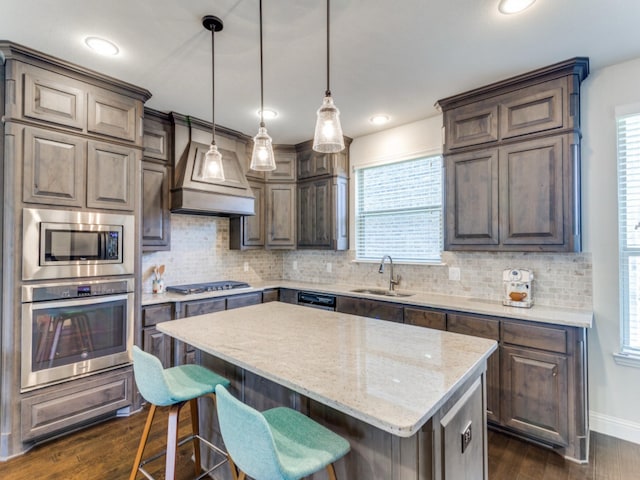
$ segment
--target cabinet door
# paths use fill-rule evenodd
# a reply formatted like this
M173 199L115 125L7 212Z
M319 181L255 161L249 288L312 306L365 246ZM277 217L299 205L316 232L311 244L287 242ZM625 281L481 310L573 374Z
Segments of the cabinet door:
M243 235L243 245L246 246L259 247L264 246L265 242L264 222L265 220L264 212L265 208L265 184L254 182L248 182L255 196L255 215L243 217L244 226Z
M145 109L145 116L143 126L143 157L161 161L163 163L167 163L169 159L171 144L170 123L166 120L160 120L153 111Z
M443 312L433 310L411 307L404 307L404 323L443 331L446 330L446 314Z
M268 248L294 249L296 244L296 216L295 212L296 200L296 184L267 184L266 189L267 196L266 203L267 212L266 221L267 240L266 244Z
M89 93L88 100L88 131L94 133L134 142L136 139L137 101L133 99L112 92L106 91L95 92Z
M313 151L310 143L307 147L298 151L298 179L304 179L316 176L331 174L331 154L321 153Z
M143 344L142 349L146 352L150 353L159 358L164 368L172 367L171 360L171 337L168 336L160 332L154 327L143 328Z
M71 135L67 135L34 128L24 128L24 135L23 160L24 170L23 201L29 203L33 202L46 204L79 207L84 206L85 189L86 141Z
M314 206L315 202L313 183L306 182L298 185L297 190L297 243L299 247L313 245L315 214Z
M340 296L336 298L336 311L356 315L372 318L403 323L403 306L395 304L373 300L358 298Z
M80 130L84 128L86 122L85 111L85 102L86 92L81 89L71 85L68 78L30 65L24 75L24 116L32 119L49 122L74 128Z
M135 171L138 152L134 149L102 142L89 142L88 148L87 171L87 207L92 208L100 208L132 211L134 207L134 199L136 171Z
M566 213L564 199L567 193L567 176L564 171L564 153L567 136L556 136L537 139L500 148L500 218L501 242L506 245L520 245L524 244L543 245L563 245L565 236L563 221Z
M169 200L169 175L167 166L145 161L142 166L142 220L143 224L142 233L142 251L153 251L170 250L170 223Z
M502 350L503 372L503 392L502 415L504 425L528 435L560 445L568 445L568 382L567 357L563 355L551 354L528 349L504 346Z
M143 327L153 326L160 322L168 321L173 319L173 303L166 303L164 304L150 305L142 307L142 323Z
M267 181L273 181L277 182L286 181L296 181L296 153L293 151L282 151L275 147L274 153L276 164L276 169L272 171L268 171L264 174Z
M447 331L491 339L499 341L500 337L500 324L499 320L487 318L456 314L447 314ZM487 365L487 372L486 376L487 380L487 419L496 423L500 422L500 411L501 385L500 380L501 374L500 370L501 366L500 361L501 353L499 348L488 358Z
M446 216L445 241L445 249L473 249L480 246L495 245L499 244L498 200L498 152L496 148L486 151L448 155L445 160L446 196L445 200Z
M498 141L498 106L495 100L491 99L484 102L477 102L470 105L463 106L444 112L445 133L446 137L445 143L447 149L454 149L468 146L494 142Z

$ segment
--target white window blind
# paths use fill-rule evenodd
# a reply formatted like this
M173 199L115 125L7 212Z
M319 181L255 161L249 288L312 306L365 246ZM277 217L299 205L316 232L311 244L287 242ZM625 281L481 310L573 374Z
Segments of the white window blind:
M356 258L360 260L380 260L383 255L391 255L394 261L417 262L440 262L442 246L442 162L441 156L435 156L364 168L356 169Z
M620 116L617 119L618 188L619 222L620 295L622 320L621 327L622 353L633 355L640 355L640 203L640 113Z

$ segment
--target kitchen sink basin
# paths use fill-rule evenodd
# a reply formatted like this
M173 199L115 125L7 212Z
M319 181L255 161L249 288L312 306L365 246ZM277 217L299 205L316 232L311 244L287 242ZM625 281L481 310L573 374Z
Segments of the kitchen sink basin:
M358 289L354 289L350 292L357 293L361 293L375 295L395 297L407 297L413 295L409 293L403 293L381 289L369 288L360 288Z

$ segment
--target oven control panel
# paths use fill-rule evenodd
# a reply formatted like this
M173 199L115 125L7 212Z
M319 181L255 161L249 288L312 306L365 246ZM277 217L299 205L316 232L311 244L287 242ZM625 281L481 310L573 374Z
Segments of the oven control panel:
M77 283L69 284L53 284L23 287L23 303L28 302L34 302L54 300L80 298L119 294L133 291L133 280L128 279L118 281Z

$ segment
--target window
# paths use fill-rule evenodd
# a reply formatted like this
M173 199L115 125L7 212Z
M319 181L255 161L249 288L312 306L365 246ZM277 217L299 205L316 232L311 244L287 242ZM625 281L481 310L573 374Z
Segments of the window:
M394 261L407 262L439 262L442 248L442 159L439 155L377 166L361 168L356 171L356 260L379 260L385 255L391 255Z
M640 113L618 115L617 122L618 189L619 221L620 297L622 318L621 333L622 353L634 356L640 356Z

